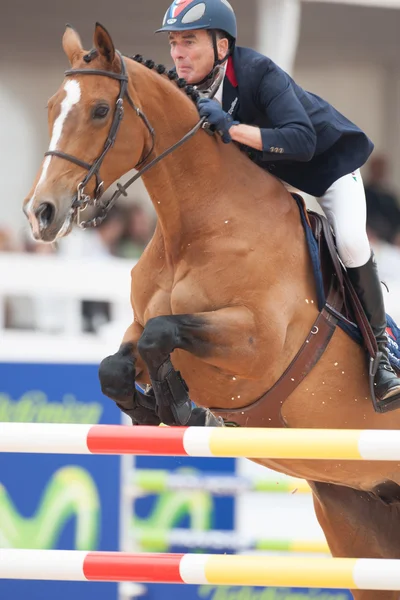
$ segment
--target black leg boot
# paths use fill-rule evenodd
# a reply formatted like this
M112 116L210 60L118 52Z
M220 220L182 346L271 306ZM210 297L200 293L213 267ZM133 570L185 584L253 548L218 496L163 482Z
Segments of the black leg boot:
M374 382L377 405L376 410L383 413L400 408L400 380L392 368L389 361L388 355L386 331L386 315L381 285L379 278L377 267L373 252L370 259L365 265L355 268L348 268L347 271L366 314L371 326L377 342L379 350L382 356L376 373Z

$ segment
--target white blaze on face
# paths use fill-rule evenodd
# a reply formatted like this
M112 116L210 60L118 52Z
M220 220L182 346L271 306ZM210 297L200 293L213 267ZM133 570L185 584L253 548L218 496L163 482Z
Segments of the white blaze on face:
M49 151L53 151L57 149L57 146L62 136L64 124L71 110L79 101L81 97L81 91L79 83L75 80L71 79L66 82L64 88L66 95L61 104L60 113L54 123L51 139L49 147ZM34 203L37 191L40 186L46 178L47 171L53 156L47 156L44 161L41 174L32 196L26 208L28 214L29 214Z

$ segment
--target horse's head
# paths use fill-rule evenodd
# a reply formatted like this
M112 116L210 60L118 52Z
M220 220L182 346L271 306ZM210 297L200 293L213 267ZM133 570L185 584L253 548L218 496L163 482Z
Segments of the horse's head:
M132 108L136 109L136 97L134 103L127 89L128 83L125 66L120 54L115 49L111 37L101 25L96 24L93 49L89 53L83 49L79 36L72 27L67 27L63 37L63 48L70 62L71 66L62 85L48 103L48 119L51 138L50 145L31 191L24 202L24 211L29 220L35 239L50 242L69 233L76 218L78 209L96 200L111 183L138 164L150 145L148 128L144 119L138 117L139 111L125 110L122 127L118 128L123 114L123 98L127 98Z

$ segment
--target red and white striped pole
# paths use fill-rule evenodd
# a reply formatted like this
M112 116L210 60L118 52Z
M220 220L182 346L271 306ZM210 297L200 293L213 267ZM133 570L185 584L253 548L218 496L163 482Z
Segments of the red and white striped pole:
M316 588L382 590L400 591L400 560L386 559L313 558L225 555L170 554L135 554L69 551L0 549L0 579L55 580L153 583L211 585L297 587Z
M52 453L57 454L128 454L135 455L228 457L341 460L377 460L400 461L400 430L359 430L235 428L169 427L86 425L21 423L0 423L0 452Z

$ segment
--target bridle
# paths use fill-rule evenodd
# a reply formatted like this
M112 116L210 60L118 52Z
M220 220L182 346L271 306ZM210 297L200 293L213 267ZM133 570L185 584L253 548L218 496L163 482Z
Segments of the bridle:
M100 168L108 152L115 142L124 113L124 97L131 107L144 123L151 137L151 147L133 168L138 169L148 160L154 149L156 136L155 131L148 119L141 109L135 105L128 91L128 77L124 60L121 54L117 51L121 61L121 72L117 73L94 69L70 69L64 72L66 76L83 75L92 75L108 77L120 81L120 88L115 107L115 111L108 135L101 154L90 164L71 155L57 150L45 152L45 156L53 156L67 160L87 170L87 174L77 187L77 193L71 208L76 211L84 209L88 206L95 206L99 208L99 216L79 224L83 228L95 227L101 224L116 201L121 195L127 196L126 190L146 172L192 137L206 123L203 117L182 139L155 158L123 185L117 182L117 189L109 199L102 202L103 182L100 176ZM93 198L85 192L86 185L93 176L97 179ZM89 54L87 59L89 63L93 56Z

